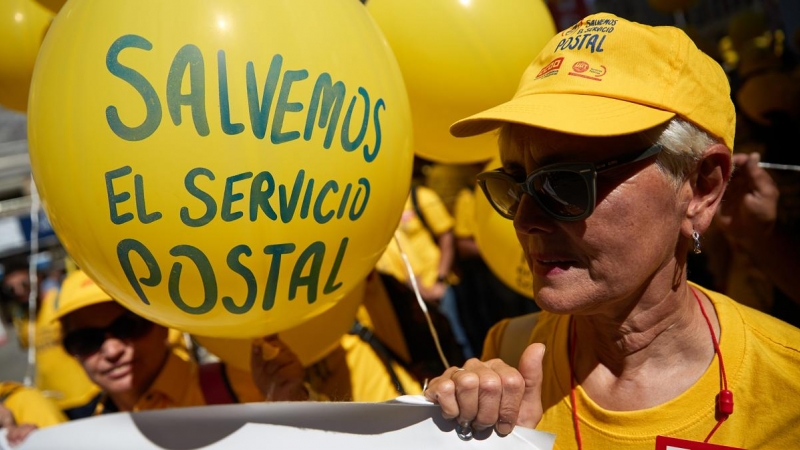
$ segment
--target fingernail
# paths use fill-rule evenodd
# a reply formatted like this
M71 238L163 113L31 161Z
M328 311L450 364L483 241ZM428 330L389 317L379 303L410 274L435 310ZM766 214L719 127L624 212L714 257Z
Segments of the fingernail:
M504 436L508 435L509 434L513 431L513 425L507 422L503 421L497 423L495 428L498 434Z

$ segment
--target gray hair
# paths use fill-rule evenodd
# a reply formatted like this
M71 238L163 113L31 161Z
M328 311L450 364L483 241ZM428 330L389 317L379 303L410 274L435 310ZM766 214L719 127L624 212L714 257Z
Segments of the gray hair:
M677 190L696 167L706 149L713 145L722 142L693 124L676 116L667 123L660 133L656 131L646 132L642 134L651 141L663 146L663 150L659 153L656 163L658 168L667 175L672 186Z
M722 142L688 121L676 116L665 124L660 127L640 133L644 142L661 144L663 148L657 158L656 163L659 170L667 176L672 186L677 190L696 167L706 149L713 145ZM513 152L528 152L533 143L530 139L526 138L525 126L508 123L503 125L499 131L499 147Z

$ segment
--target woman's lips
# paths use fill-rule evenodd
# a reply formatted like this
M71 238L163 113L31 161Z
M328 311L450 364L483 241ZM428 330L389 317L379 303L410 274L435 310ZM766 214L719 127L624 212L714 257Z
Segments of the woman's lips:
M536 256L532 258L533 264L532 271L536 274L542 276L554 276L565 272L575 265L576 261L568 258L556 256L546 256Z
M129 361L128 363L119 364L101 373L105 376L114 379L122 378L127 375L131 372L132 365Z

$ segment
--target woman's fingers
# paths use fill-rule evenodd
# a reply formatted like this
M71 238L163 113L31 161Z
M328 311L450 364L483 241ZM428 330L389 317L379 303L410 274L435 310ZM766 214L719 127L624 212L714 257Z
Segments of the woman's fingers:
M497 359L485 362L474 359L468 360L463 369L452 367L448 369L439 377L433 379L424 393L427 399L440 405L443 416L447 419L455 419L462 426L469 426L477 430L495 427L499 435L510 434L516 424L534 428L542 417L541 393L543 344L533 344L523 354L520 365L522 372Z
M38 428L36 425L30 424L22 424L18 426L13 426L9 428L6 438L9 443L13 446L19 445L34 431Z
M444 419L453 419L459 416L459 406L455 394L455 384L451 377L455 372L464 370L456 367L450 367L441 376L437 377L430 381L424 393L425 397L431 402L439 404L441 408Z

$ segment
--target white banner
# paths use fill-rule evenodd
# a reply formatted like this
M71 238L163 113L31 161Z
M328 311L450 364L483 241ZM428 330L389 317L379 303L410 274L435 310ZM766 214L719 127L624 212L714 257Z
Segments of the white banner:
M444 448L501 450L551 450L555 438L552 434L516 427L511 435L501 437L489 431L478 433L470 440L462 440L455 431L455 422L442 419L439 407L426 402L422 397L414 396L383 403L290 402L282 403L261 403L183 408L137 413L119 413L79 420L33 432L24 444L14 450L108 450L165 450L274 449L353 450L440 449Z

